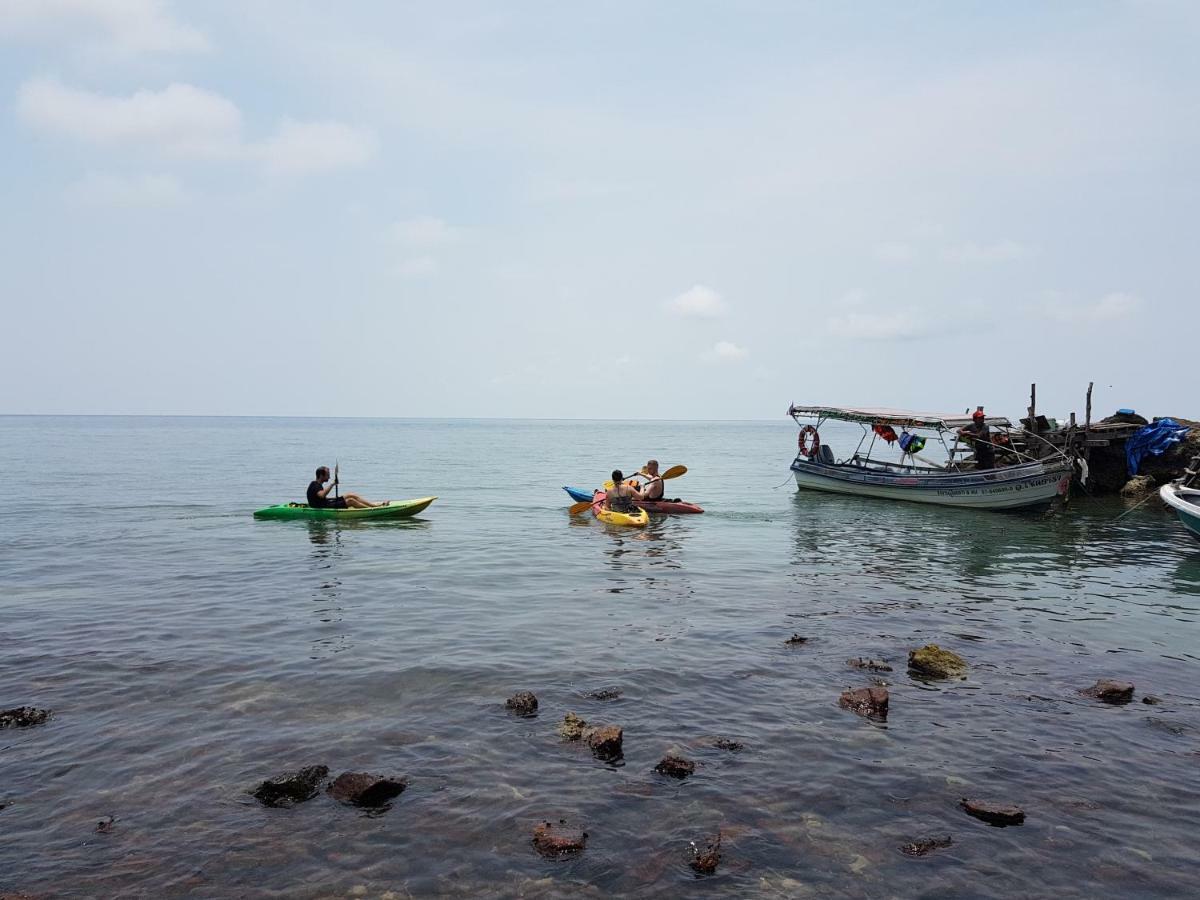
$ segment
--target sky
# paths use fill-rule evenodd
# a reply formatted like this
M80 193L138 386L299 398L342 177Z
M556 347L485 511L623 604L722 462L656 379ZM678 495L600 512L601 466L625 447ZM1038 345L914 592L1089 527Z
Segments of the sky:
M1021 414L1037 381L1040 412L1082 414L1084 390L1094 380L1096 408L1200 418L1195 336L1200 330L1196 212L1200 207L1200 4L1179 0L1111 2L612 2L167 2L163 0L0 0L0 306L5 324L0 413L743 419L782 418L790 402Z

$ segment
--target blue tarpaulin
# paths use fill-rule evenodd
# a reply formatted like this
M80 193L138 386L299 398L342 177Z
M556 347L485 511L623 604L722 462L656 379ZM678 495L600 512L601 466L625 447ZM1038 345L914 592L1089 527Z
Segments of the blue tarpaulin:
M1141 460L1147 455L1160 455L1174 444L1182 441L1187 435L1189 428L1170 418L1161 418L1141 428L1126 441L1126 451L1129 477L1137 475Z

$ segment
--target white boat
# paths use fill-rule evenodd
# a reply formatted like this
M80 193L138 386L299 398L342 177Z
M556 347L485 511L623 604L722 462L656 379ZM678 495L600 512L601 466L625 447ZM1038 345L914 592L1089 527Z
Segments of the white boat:
M1191 460L1191 465L1186 471L1185 476L1174 482L1162 486L1159 493L1164 502L1175 511L1184 527L1195 539L1200 540L1200 488L1192 486L1200 476L1200 456Z
M799 488L956 507L999 510L1043 505L1068 492L1072 473L1072 459L1056 450L1047 459L1033 459L1016 452L1005 436L1012 423L1004 417L987 417L988 426L998 430L996 445L1004 456L1015 459L1012 464L981 470L957 458L961 452L957 430L972 423L971 417L927 414L888 409L806 406L791 406L788 413L800 424L803 417L816 421L801 428L801 448L791 466ZM910 442L913 433L932 431L943 444L949 461L939 465L919 455L925 440L906 445L917 449L903 454L901 462L884 461L870 455L881 432L894 434L897 427ZM829 445L821 443L818 429L827 421L855 422L863 427L863 438L852 455L838 461ZM954 435L955 447L946 446L946 436ZM872 439L864 454L863 446L868 437Z

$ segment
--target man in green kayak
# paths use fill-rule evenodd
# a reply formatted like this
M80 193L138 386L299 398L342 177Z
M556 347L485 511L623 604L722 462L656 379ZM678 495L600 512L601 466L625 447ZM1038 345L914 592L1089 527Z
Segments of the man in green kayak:
M328 467L322 466L315 471L315 480L310 483L307 490L307 502L310 508L353 509L373 508L387 505L383 503L373 503L354 493L348 493L338 497L328 497L329 492L338 486L338 480L334 478L333 483L327 487L323 486L330 480L330 471Z

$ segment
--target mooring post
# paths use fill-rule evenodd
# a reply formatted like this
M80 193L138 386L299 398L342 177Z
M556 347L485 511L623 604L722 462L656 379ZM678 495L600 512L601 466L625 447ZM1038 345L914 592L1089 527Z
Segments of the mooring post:
M1086 397L1085 426L1084 425L1085 432L1090 431L1092 412L1092 394L1094 382L1089 382Z
M1028 408L1029 427L1030 433L1037 434L1036 411L1036 382L1031 387L1030 404Z

